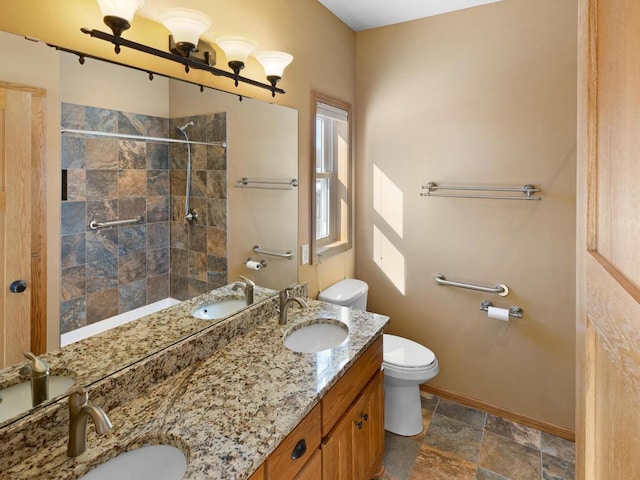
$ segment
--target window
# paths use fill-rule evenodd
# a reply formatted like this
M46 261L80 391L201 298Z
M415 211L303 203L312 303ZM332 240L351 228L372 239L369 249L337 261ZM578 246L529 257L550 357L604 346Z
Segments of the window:
M351 105L315 92L314 97L313 159L312 172L313 189L312 202L312 232L311 236L313 263L319 262L323 258L351 249L351 178L352 174L351 153Z

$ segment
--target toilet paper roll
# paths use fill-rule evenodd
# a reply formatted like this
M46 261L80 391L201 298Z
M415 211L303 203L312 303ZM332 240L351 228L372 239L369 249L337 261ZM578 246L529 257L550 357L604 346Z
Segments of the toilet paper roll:
M250 260L246 263L247 270L248 269L253 270L257 270L256 271L262 268L262 263Z
M488 309L488 317L491 318L503 321L509 321L509 311L508 309L489 306Z

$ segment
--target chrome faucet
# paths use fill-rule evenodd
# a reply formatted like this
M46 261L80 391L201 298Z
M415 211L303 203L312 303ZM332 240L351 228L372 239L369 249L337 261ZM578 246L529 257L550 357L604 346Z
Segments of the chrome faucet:
M280 291L279 296L279 325L286 325L288 321L288 310L289 306L292 302L296 302L300 307L304 308L308 308L308 305L305 300L301 297L293 296L289 296L293 289L292 285Z
M254 300L254 291L255 283L251 280L241 275L238 276L245 282L239 281L241 282L235 282L231 288L235 291L241 289L244 293L245 297L245 301L247 306L253 304Z
M83 388L78 388L69 395L69 415L70 423L67 456L72 457L76 457L82 454L86 449L87 421L91 418L99 435L104 435L112 428L112 424L106 414L100 407L92 405L88 405L88 394Z
M49 399L48 398L48 384L50 368L48 364L45 360L38 357L31 352L23 352L24 357L31 361L30 367L25 367L25 370L29 369L31 388L32 406L34 407Z

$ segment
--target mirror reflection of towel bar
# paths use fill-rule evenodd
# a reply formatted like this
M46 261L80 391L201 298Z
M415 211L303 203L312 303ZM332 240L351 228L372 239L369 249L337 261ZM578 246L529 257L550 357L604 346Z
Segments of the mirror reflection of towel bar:
M253 248L254 252L266 255L274 256L277 257L286 258L290 260L294 258L294 253L290 250L284 253L271 251L260 248L257 244Z
M487 287L481 286L465 283L447 280L444 275L440 274L435 274L433 278L434 282L438 285L446 286L450 286L478 291L495 294L502 296L507 296L509 292L509 288L504 284L499 284L494 287Z

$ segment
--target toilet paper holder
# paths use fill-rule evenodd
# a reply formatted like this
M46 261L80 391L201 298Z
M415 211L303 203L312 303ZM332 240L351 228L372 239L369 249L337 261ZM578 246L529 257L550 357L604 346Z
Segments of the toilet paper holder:
M256 268L263 268L267 267L267 262L264 260L259 261L255 260L253 260L250 256L245 263L244 261L243 264L245 265L249 265L253 263L256 263L260 266Z
M522 318L523 316L523 312L521 308L517 306L512 306L510 307L509 308L509 316L511 317ZM489 307L492 307L493 305L491 301L483 301L481 304L480 310L487 311L488 311Z

